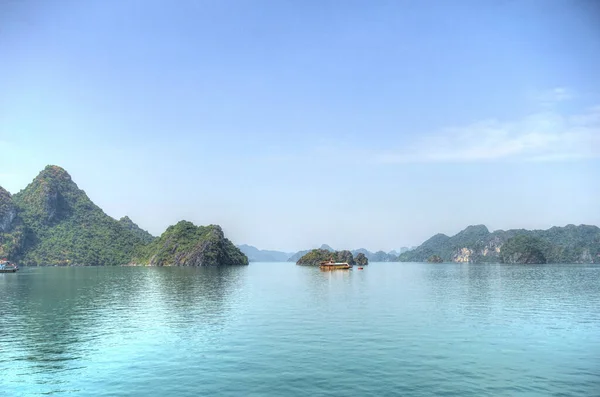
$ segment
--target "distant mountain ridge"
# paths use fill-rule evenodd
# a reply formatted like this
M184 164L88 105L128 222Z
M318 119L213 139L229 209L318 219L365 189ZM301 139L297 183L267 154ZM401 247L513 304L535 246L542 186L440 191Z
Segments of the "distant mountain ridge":
M294 254L273 250L261 250L253 246L244 244L236 246L248 257L250 262L285 262Z
M395 250L387 253L383 251L372 252L363 248L359 248L361 249L351 250L352 255L355 256L361 252L370 262L394 262L398 260L398 257ZM289 257L288 262L297 262L301 258L313 250L302 250ZM324 244L318 249L333 252L337 252L333 248L326 244Z
M356 256L359 252L365 255L367 259L371 262L394 262L398 260L398 257L396 251L392 251L388 253L382 251L372 252L363 248L356 250L351 250L352 254Z
M444 261L478 263L600 263L600 227L587 225L568 225L564 227L553 227L547 230L530 230L520 229L489 231L485 225L471 225L452 237L442 234L435 235L413 250L402 253L398 260L404 262L424 262L436 254Z

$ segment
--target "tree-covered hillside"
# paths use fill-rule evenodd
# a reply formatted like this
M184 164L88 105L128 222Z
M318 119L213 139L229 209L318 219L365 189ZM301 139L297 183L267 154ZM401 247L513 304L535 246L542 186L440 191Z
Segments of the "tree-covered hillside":
M522 234L521 234L507 240L508 241L502 245L500 259L503 263L518 264L544 264L548 262L543 252L548 250L548 243L544 242L538 238Z
M135 235L145 244L152 242L156 238L147 231L142 229L127 216L120 218L119 222L123 228L130 231Z
M345 250L332 252L328 250L324 249L313 249L297 260L297 265L318 266L322 262L332 260L335 262L348 262L351 266L356 264L354 257L350 251ZM368 264L368 261L365 256L363 260L361 256L361 262L364 264Z
M248 265L248 258L224 236L222 229L218 225L196 226L192 223L187 221L181 221L170 227L159 237L142 249L132 262L136 264L158 266L210 266L233 265Z
M469 227L452 237L440 234L434 236L415 249L401 254L399 260L405 262L411 261L424 262L433 255L437 255L444 261L479 263L508 261L512 263L519 263L527 261L533 261L546 263L600 263L600 228L587 225L556 227L546 230L531 230L517 229L504 231L500 230L490 233L484 225L469 226ZM534 245L540 252L535 254L531 249Z
M4 189L0 189L0 255L24 265L115 265L128 263L132 256L144 243L136 234L106 214L89 199L83 190L79 189L65 170L57 166L47 166L25 189L11 197Z

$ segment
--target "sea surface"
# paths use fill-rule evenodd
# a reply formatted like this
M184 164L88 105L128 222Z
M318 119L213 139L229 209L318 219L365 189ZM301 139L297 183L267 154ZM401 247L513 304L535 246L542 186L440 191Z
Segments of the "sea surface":
M0 274L0 396L70 395L75 396L521 396L600 396L600 265L553 265L537 266L393 263L373 263L361 270L325 272L288 263L253 263L247 267L223 268L154 268L128 267L60 268L26 268L15 274Z

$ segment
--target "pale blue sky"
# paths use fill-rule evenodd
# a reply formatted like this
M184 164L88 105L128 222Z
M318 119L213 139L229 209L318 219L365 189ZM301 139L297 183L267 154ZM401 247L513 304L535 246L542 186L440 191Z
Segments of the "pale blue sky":
M482 223L491 228L544 228L571 223L600 224L600 78L600 4L589 0L487 1L152 1L7 0L0 3L0 185L14 193L25 187L46 164L62 165L95 202L113 217L128 216L155 235L182 218L200 224L219 223L235 243L292 251L326 243L336 248L396 249L405 245L416 245L437 232L453 234L470 224Z

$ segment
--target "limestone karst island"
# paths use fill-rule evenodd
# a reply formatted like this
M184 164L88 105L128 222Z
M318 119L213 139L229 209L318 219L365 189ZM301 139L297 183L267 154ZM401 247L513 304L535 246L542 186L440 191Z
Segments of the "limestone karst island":
M600 263L600 230L597 226L581 225L577 226L553 227L547 230L499 230L491 232L483 225L470 226L452 237L442 234L435 235L416 248L400 253L371 252L365 249L337 251L326 245L318 249L289 253L274 251L262 251L247 245L235 246L226 236L219 225L197 226L185 220L171 226L158 238L139 227L127 216L117 220L107 215L80 189L65 170L55 165L49 165L23 190L13 195L0 186L0 258L24 266L64 265L71 266L83 265L208 266L249 265L249 258L257 258L261 261L295 262L299 265L316 266L325 261L330 261L362 266L370 262L491 263L524 264L568 263Z
M141 229L127 217L116 220L106 214L90 200L84 191L80 189L65 170L57 166L49 165L23 190L13 196L0 186L0 256L24 266L59 265L127 265L178 266L211 266L248 265L248 258L226 238L220 226L195 226L191 222L183 221L169 227L158 239Z

